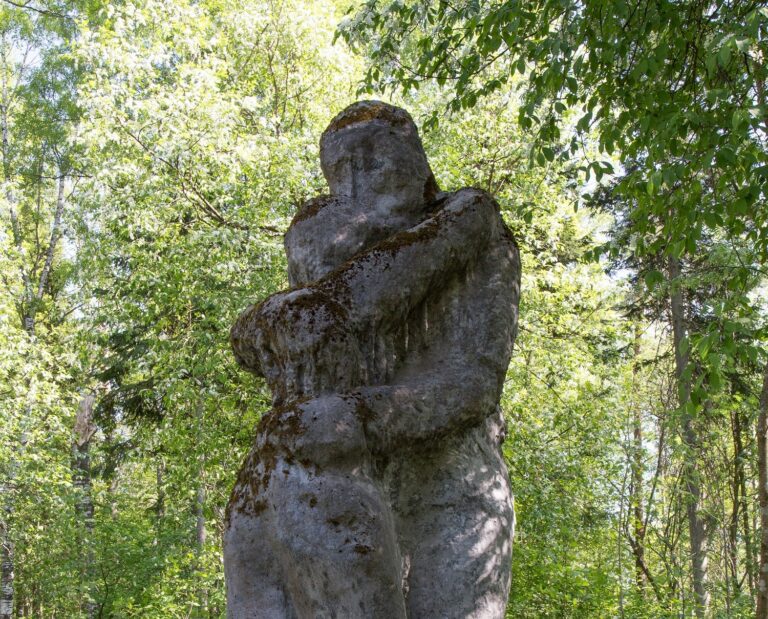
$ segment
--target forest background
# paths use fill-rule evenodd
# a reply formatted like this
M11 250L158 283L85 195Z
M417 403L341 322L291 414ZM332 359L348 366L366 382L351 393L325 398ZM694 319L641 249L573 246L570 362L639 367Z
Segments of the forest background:
M311 0L28 0L0 0L0 247L0 538L1 546L0 617L223 617L225 609L221 548L222 511L258 418L270 405L264 383L238 370L228 344L228 329L243 307L287 286L281 236L300 203L324 190L316 149L319 135L335 113L360 97L381 97L408 108L420 127L440 187L479 186L495 194L522 250L523 272L520 330L502 401L509 427L505 448L518 516L508 617L766 617L768 589L757 578L768 561L766 285L768 162L767 45L768 10L763 2L624 0L496 2L371 1L359 6Z

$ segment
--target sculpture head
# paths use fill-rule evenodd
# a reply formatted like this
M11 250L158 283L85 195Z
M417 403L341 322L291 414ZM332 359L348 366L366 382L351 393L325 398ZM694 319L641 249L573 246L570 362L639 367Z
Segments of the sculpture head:
M378 101L361 101L348 107L335 117L322 135L320 142L321 167L329 185L331 194L306 203L294 220L286 234L285 241L291 286L304 285L325 275L359 252L399 231L412 227L425 218L428 204L435 198L439 190L431 170L414 122L405 110Z
M360 101L349 106L335 117L321 136L320 145L321 166L332 196L350 200L357 208L367 211L367 217L373 220L385 220L394 227L414 225L424 213L423 206L434 199L438 189L415 125L410 115L403 109L378 101Z

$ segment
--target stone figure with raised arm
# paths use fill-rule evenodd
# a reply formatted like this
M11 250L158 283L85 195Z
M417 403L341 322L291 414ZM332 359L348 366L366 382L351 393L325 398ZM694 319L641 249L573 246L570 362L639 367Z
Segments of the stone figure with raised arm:
M509 589L514 513L507 472L500 450L505 428L498 403L516 332L520 274L519 253L491 195L471 188L445 194L438 189L412 119L403 109L368 100L351 105L333 120L321 138L321 164L331 192L302 206L285 237L291 288L245 310L231 330L232 345L240 365L265 378L273 394L273 407L260 421L253 449L244 462L230 500L224 534L224 554L230 619L327 617L354 618L503 618Z

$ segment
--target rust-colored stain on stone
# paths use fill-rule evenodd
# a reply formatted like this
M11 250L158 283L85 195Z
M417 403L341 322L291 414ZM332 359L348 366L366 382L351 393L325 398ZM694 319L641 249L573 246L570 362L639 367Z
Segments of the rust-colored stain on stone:
M373 120L383 120L394 125L402 125L413 124L412 118L406 111L380 102L365 101L355 104L335 117L331 122L323 134L323 136L340 130L351 125L365 122Z

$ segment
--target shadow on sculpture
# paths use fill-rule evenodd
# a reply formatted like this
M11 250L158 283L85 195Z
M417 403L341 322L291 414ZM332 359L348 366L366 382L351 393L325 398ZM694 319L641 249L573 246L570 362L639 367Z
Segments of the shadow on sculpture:
M230 500L224 534L224 553L229 615L232 619L300 617L366 617L387 618L503 617L510 584L510 564L514 514L506 467L500 453L504 423L498 403L516 331L520 270L518 250L491 196L473 188L445 194L437 187L412 119L404 110L376 101L355 103L337 116L321 137L321 165L332 194L305 203L293 221L285 237L291 288L245 310L232 329L231 339L239 364L265 378L273 394L273 407L260 421L253 449L244 462Z

